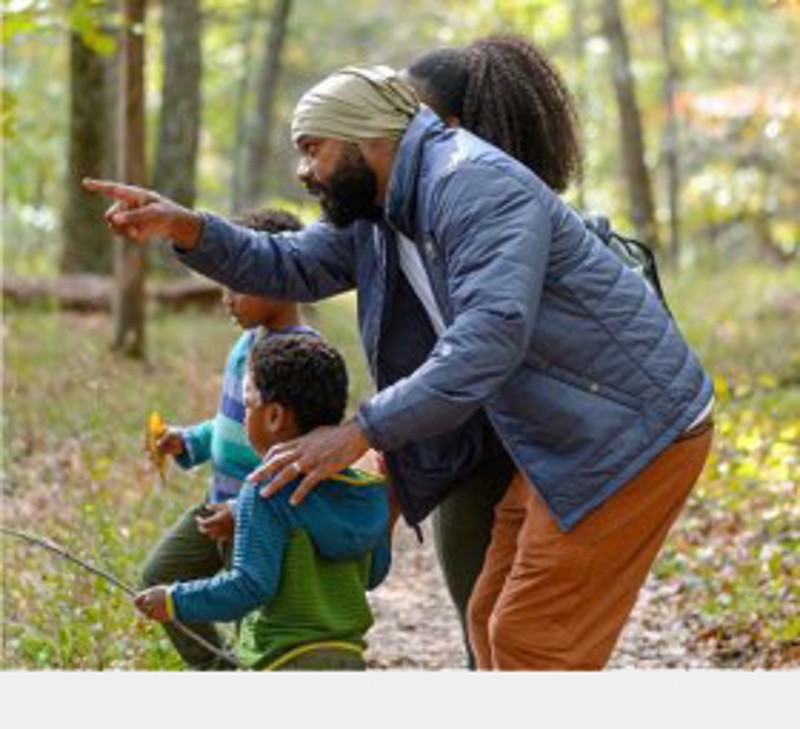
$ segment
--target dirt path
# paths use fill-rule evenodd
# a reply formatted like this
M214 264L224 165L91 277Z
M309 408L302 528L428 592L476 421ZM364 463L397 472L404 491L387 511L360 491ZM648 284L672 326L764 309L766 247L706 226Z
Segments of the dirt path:
M368 635L369 647L367 655L369 667L379 669L464 669L466 665L459 626L455 612L449 600L434 552L432 536L427 522L423 527L424 543L420 547L410 529L400 526L395 533L394 563L389 578L369 597L377 622ZM709 656L703 653L703 646L692 647L691 635L680 618L669 606L669 588L651 579L645 584L634 612L625 629L610 663L610 668L711 668L715 665Z

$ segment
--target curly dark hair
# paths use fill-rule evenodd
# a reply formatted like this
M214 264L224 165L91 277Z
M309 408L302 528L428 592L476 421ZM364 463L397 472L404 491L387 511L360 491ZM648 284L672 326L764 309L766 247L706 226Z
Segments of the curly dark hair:
M301 433L305 433L319 426L339 424L344 416L347 401L348 379L346 364L338 351L315 335L309 334L269 334L261 332L251 348L249 363L250 371L263 403L277 402L292 410Z
M293 214L287 211L275 208L262 208L264 209L246 210L238 213L230 220L235 224L260 232L277 233L288 231L300 231L303 227L301 221Z
M581 173L582 161L577 114L572 96L556 69L538 48L523 38L511 35L499 35L477 40L465 48L444 48L427 53L415 60L408 68L409 80L428 104L443 118L455 116L463 127L503 150L527 166L553 189L562 193Z

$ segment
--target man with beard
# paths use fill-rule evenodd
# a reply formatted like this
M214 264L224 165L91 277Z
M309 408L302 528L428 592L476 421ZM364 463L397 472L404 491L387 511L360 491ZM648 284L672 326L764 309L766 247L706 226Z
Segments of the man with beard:
M470 638L482 669L590 669L604 666L661 544L699 474L710 447L711 382L673 322L641 278L624 266L533 171L462 129L446 128L390 68L348 68L334 73L304 95L295 110L291 132L301 157L297 176L320 201L327 219L295 234L255 234L210 214L192 212L148 190L88 180L87 187L117 200L106 216L114 231L142 241L160 235L172 240L184 264L240 292L314 301L357 287L359 328L377 391L341 426L321 428L271 449L250 479L268 481L261 493L267 498L290 482L300 481L292 498L297 503L319 482L358 459L370 445L384 453L397 500L408 523L416 526L464 477L487 466L508 474L509 486L500 504L481 578L484 588L479 611L470 602Z

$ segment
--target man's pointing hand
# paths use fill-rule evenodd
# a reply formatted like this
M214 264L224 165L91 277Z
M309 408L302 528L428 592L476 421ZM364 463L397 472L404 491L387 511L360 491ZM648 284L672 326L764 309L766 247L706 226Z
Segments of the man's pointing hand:
M145 242L154 237L165 237L184 250L190 250L197 244L203 225L202 216L148 189L114 182L85 178L82 183L85 189L95 192L115 201L105 214L106 221L115 234L141 242Z

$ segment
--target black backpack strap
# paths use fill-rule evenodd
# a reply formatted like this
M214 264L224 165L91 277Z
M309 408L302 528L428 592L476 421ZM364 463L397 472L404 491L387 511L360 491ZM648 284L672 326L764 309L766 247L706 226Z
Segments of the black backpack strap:
M583 215L579 213L587 229L591 231L627 266L643 277L660 300L670 317L672 316L661 284L654 252L648 245L639 240L621 235L612 228L610 221L606 216L596 213Z
M609 238L619 244L625 246L626 250L632 253L635 251L635 257L643 262L643 274L645 278L650 284L658 297L661 301L668 314L672 317L672 313L668 305L661 283L655 256L652 248L643 242L633 238L626 237L612 230Z

